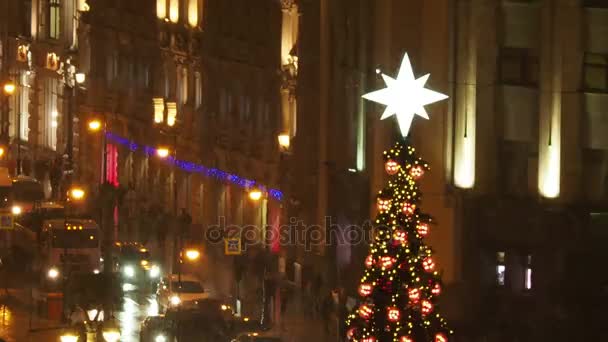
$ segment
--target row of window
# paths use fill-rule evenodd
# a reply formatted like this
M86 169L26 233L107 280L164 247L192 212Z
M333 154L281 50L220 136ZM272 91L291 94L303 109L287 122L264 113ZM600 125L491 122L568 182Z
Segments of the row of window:
M240 94L234 96L233 93L224 88L219 88L219 94L218 113L220 117L220 120L236 112L238 113L240 122L250 122L254 111L256 112L256 120L254 123L256 127L256 130L260 130L264 127L268 126L270 122L271 108L269 101L260 98L257 102L248 95Z
M38 101L41 105L41 114L38 119L38 130L40 134L38 142L41 145L53 150L57 150L57 137L59 122L61 118L58 107L58 100L61 96L63 85L55 78L47 78L42 81L42 90L39 94L40 97ZM33 85L33 77L31 73L27 71L20 71L17 93L12 98L10 112L10 133L12 137L18 137L23 141L28 141L30 138L30 107L33 102L31 98L32 94L31 90Z
M158 18L171 21L171 22L176 23L180 21L180 17L184 17L186 22L192 27L197 27L202 18L203 0L156 0L156 13Z
M532 49L518 48L502 48L499 63L499 78L502 84L529 86L537 86L539 81L539 58L536 51ZM585 53L583 64L583 90L590 92L608 92L608 55L592 53Z

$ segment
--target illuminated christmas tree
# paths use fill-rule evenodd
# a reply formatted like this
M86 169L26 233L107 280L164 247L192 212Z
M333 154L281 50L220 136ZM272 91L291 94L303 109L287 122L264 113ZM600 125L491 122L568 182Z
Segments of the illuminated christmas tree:
M370 247L370 253L365 261L365 271L358 289L361 301L347 317L347 337L349 341L368 342L447 342L451 332L446 322L437 311L438 299L442 290L441 278L429 247L425 242L433 218L421 210L421 193L417 182L430 170L428 164L416 155L414 148L405 142L397 142L392 149L384 153L385 170L389 176L388 185L380 191L377 200L378 214L376 218L374 240ZM407 137L414 114L428 118L423 106L444 99L445 95L424 88L428 75L415 79L409 60L406 54L396 80L382 74L388 87L363 96L367 99L387 105L382 119L396 114L402 135Z

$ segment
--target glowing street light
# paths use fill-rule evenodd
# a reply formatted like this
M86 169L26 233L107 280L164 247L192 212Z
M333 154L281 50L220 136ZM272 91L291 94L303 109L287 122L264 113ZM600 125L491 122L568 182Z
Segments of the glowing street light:
M22 209L21 206L15 205L11 207L11 210L12 214L16 216L20 215L22 213Z
M88 122L88 129L91 131L98 131L101 129L102 125L101 121L97 119L94 119Z
M254 201L258 201L261 199L262 195L262 191L256 188L255 188L250 191L249 192L249 198Z
M85 82L86 76L84 73L80 72L79 72L75 74L75 79L78 84L81 84Z
M75 200L79 200L83 199L85 195L85 191L81 188L76 187L69 190L68 195L71 199Z
M290 137L288 134L284 133L279 135L278 136L278 143L282 151L288 151L290 147Z
M15 84L11 81L8 81L8 82L4 84L3 89L4 93L9 96L13 94L16 88Z
M158 148L156 152L157 152L157 155L161 158L165 158L169 156L169 150L168 148L160 147L162 148Z
M189 261L194 261L200 258L200 253L198 250L194 249L187 249L185 253L186 257Z

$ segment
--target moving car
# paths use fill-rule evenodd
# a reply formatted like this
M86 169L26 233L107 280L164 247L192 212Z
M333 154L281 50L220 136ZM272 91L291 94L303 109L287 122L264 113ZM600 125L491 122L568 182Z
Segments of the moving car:
M151 258L150 252L141 243L117 242L115 245L116 250L115 255L116 266L120 273L126 290L136 289L137 285L142 286L148 285L152 282L157 281L160 276L160 267Z
M140 333L140 342L209 342L230 341L229 336L231 336L230 325L230 319L225 316L220 301L213 299L205 299L200 301L198 307L191 309L185 309L177 311L169 311L164 315L149 317L145 319L141 326Z
M209 293L204 288L202 284L195 276L187 274L183 274L179 277L176 273L170 276L162 279L157 291L157 295L159 302L162 311L167 311L174 310L178 308L183 309L190 309L198 307L201 301L209 298Z

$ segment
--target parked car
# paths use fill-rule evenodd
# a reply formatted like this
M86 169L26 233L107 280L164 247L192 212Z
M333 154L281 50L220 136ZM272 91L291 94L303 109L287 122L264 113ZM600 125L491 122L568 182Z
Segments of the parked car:
M204 288L202 284L195 276L186 274L179 276L174 274L170 276L162 279L158 287L157 296L161 310L164 312L176 309L179 307L181 309L193 309L197 307L201 301L209 298L209 293Z

